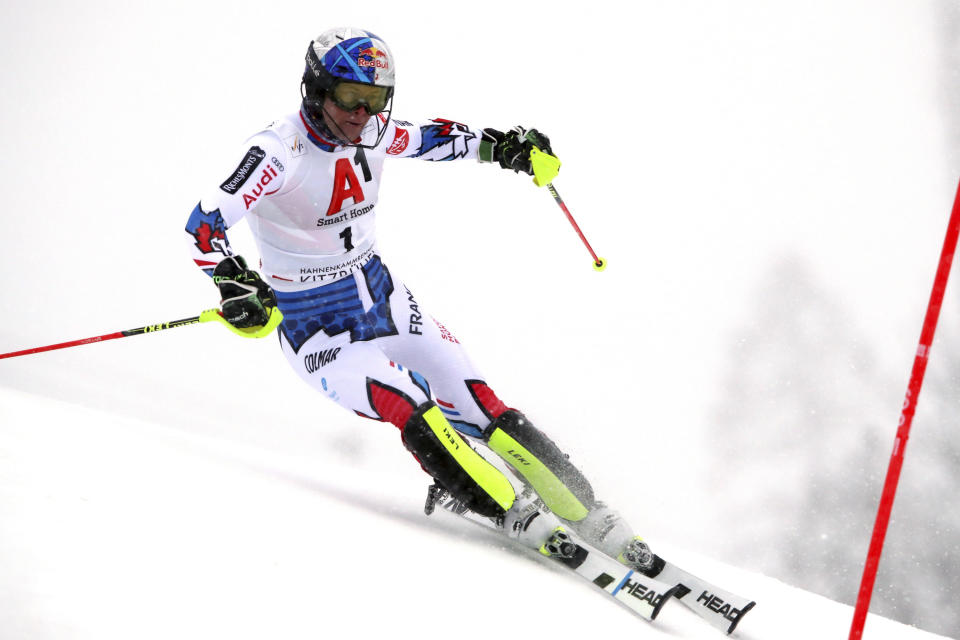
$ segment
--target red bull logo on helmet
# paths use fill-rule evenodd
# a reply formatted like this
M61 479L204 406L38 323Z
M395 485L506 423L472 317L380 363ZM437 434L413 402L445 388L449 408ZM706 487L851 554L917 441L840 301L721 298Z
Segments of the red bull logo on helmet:
M389 62L387 54L384 50L373 47L369 47L359 51L358 56L358 63L360 67L368 67L380 69L389 69Z

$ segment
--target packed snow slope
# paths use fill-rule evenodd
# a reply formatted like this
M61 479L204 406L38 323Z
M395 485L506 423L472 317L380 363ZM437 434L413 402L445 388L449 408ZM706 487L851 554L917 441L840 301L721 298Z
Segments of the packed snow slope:
M680 604L670 603L653 624L640 620L558 566L451 515L423 516L420 495L409 487L426 487L427 477L410 463L403 472L377 470L378 460L338 455L301 445L294 435L279 427L272 432L276 448L254 447L235 438L200 435L178 424L102 411L4 388L0 390L0 530L0 634L6 640L254 638L431 637L440 632L465 640L522 630L543 637L589 637L601 630L609 637L693 639L722 636ZM851 618L851 608L683 550L666 540L650 540L662 554L726 588L753 597L758 603L734 635L740 639L779 640L845 637ZM870 640L916 640L941 637L871 615L867 627ZM396 446L392 456L407 457Z

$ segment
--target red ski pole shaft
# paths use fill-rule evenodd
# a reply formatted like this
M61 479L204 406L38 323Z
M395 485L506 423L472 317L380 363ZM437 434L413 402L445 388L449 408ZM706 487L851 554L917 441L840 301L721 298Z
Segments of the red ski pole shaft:
M201 322L201 317L197 316L180 320L120 331L93 337L44 346L7 353L0 354L0 359L10 358L72 347L148 333L195 324Z
M947 282L960 232L960 184L958 188L949 222L932 291L921 334L890 460L862 578L850 632L849 640L859 640L862 636L895 496L904 459L904 454L923 381L931 347Z
M565 214L568 220L578 235L590 254L593 260L595 270L602 271L606 266L606 262L596 254L559 194L555 187L550 183L545 185L557 203Z

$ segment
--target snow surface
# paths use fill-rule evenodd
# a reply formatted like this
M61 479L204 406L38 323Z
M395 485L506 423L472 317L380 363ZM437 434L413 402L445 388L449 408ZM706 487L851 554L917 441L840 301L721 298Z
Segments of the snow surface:
M722 636L679 603L670 603L653 624L640 620L562 568L450 514L423 515L420 502L385 475L344 463L343 458L318 451L277 453L224 439L198 435L162 422L119 415L7 389L0 389L0 564L0 636L7 640L151 638L364 638L445 634L465 640L517 633L549 637L590 637L602 629L606 637L706 638ZM682 566L759 602L734 634L737 638L779 640L846 637L853 609L759 575L750 574L656 539L656 549ZM920 640L940 637L871 614L866 625L871 640ZM277 430L278 441L290 437Z
M244 137L296 108L303 53L310 39L332 24L362 25L387 39L399 61L396 115L408 119L442 116L479 126L533 125L550 135L564 166L555 184L609 269L599 275L550 196L521 176L469 163L392 162L385 173L378 220L383 258L428 310L459 336L504 401L523 410L582 465L603 498L618 506L659 551L761 602L742 624L742 638L845 637L851 610L709 561L730 556L729 541L751 537L744 522L730 522L726 472L751 485L802 495L804 481L744 465L719 472L717 413L744 329L764 341L757 292L782 261L800 262L817 290L849 311L831 330L866 347L895 382L879 412L891 442L958 174L948 114L960 113L938 34L954 3L931 0L812 0L798 4L758 0L596 1L584 6L489 0L480 13L467 3L367 0L362 3L91 0L6 6L0 30L0 181L4 224L0 237L0 348L2 352L193 316L216 303L216 292L185 255L182 225L204 190L234 169ZM317 637L324 630L415 633L432 625L468 637L526 630L531 623L576 631L568 594L582 611L594 605L621 631L703 638L715 633L681 609L666 611L657 627L642 625L526 553L500 550L488 534L421 517L426 478L403 450L392 427L357 419L310 390L288 369L273 339L251 342L207 325L0 362L0 638ZM839 374L812 361L811 397L861 399L832 383ZM783 503L756 500L756 512L788 527L794 515ZM872 618L865 637L911 637L904 627ZM843 543L863 558L871 532L867 522ZM255 254L243 227L230 234L238 252ZM960 305L945 305L942 326L960 326ZM326 548L333 540L367 552L361 559ZM900 579L880 567L883 587L895 591ZM904 479L928 471L907 457ZM385 599L382 615L364 608L375 595ZM755 546L777 549L776 527ZM750 403L761 409L777 399L759 394ZM796 455L824 456L813 441ZM917 420L913 442L919 444L926 426ZM858 564L822 569L858 573Z

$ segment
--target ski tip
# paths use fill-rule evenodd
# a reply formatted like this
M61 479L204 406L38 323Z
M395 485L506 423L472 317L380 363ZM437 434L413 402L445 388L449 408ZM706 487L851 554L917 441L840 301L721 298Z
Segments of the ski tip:
M756 601L752 601L742 608L740 612L736 619L732 622L727 631L728 636L733 633L739 623L748 612L756 605Z
M653 609L650 616L651 621L656 619L664 605L673 597L675 596L679 586L674 586L674 587L665 592Z

